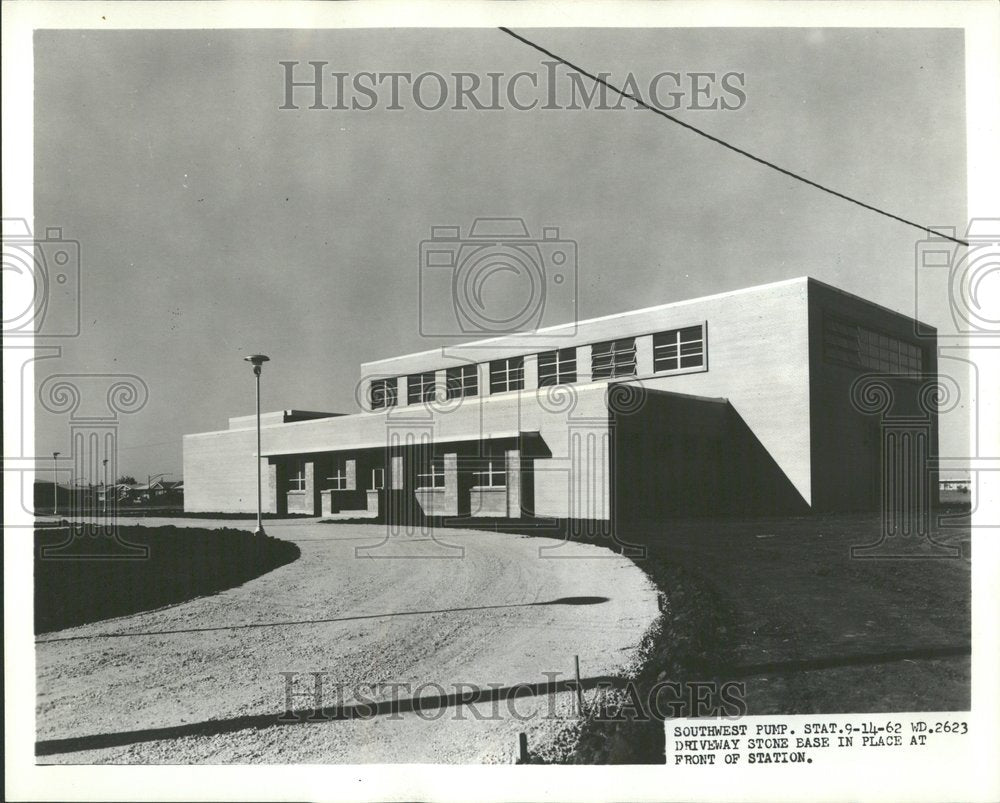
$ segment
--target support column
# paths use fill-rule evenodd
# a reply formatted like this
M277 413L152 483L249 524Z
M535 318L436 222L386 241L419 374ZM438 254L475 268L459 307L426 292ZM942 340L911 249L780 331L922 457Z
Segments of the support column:
M320 502L319 483L316 476L316 460L305 460L305 492L306 508L310 515L318 515L320 510Z
M636 368L637 376L647 376L654 373L653 347L653 340L652 335L644 335L635 337L636 355Z
M522 514L521 509L521 454L519 449L505 451L505 465L507 488L507 518L520 518Z
M532 354L524 356L524 387L526 391L536 390L538 387L538 359L536 354Z
M478 384L477 391L479 396L486 397L490 395L490 366L489 362L476 364L477 374L477 380Z
M457 453L445 453L443 457L444 483L444 494L442 494L440 511L434 511L438 515L456 516L458 512L459 483L458 478L458 458Z
M577 370L577 384L583 384L592 382L592 350L590 345L577 346L576 352Z
M265 511L275 514L280 514L278 502L278 491L279 487L278 476L278 468L277 464L273 462L269 462L267 468L267 483L268 497L265 506Z

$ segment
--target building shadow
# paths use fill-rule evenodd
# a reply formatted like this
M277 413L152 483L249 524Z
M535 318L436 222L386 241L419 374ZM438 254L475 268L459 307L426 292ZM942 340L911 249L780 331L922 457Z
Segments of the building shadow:
M517 699L575 691L577 687L576 681L567 679L507 686L469 689L463 684L463 691L440 695L427 695L333 706L325 706L287 711L280 714L249 715L173 726L37 741L35 747L35 756L45 756L89 750L113 748L145 742L192 737L210 737L251 729L260 730L276 727L314 724L326 722L364 720L387 716L481 704L494 704ZM582 690L623 688L627 680L610 676L595 676L580 680Z
M809 505L736 409L725 399L704 398L644 388L635 409L611 412L613 520L617 525L676 517L722 517L807 515Z

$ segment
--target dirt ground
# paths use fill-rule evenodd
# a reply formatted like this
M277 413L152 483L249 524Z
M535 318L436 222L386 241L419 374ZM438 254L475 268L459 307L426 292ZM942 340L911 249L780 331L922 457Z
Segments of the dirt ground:
M650 546L647 558L636 563L655 576L672 591L697 591L701 609L696 615L700 654L690 655L694 679L740 680L746 683L746 701L750 715L823 713L969 710L971 702L971 553L968 527L934 531L936 539L956 549L955 558L853 558L851 548L877 542L881 525L878 515L862 514L809 518L765 519L734 522L674 522L631 532L632 537ZM671 570L682 569L685 577L678 581Z
M656 590L636 564L599 547L575 546L573 558L539 557L548 540L488 532L444 531L438 536L450 549L429 537L394 538L392 545L359 554L355 548L378 547L386 532L378 525L333 525L298 520L267 523L268 533L298 545L301 558L235 588L157 610L45 634L37 639L37 750L39 763L404 762L468 763L512 761L519 731L526 732L532 749L565 741L576 726L573 694L544 684L572 679L574 654L580 656L583 680L621 674L636 658L637 646L658 613ZM383 708L376 716L278 724L291 690L294 711L342 714L352 704L421 698L464 691L460 684L495 690L488 701L469 706L436 706L402 713ZM178 519L147 522L197 527L232 526L232 522ZM512 700L509 690L519 684L541 684ZM319 699L313 673L322 673ZM374 690L372 684L398 684Z

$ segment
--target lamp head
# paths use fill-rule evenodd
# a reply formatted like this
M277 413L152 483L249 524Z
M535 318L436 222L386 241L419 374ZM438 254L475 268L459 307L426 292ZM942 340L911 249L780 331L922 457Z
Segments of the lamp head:
M253 371L256 376L260 376L262 363L269 361L269 357L262 354L255 354L244 357L244 360L251 363L253 367Z
M57 452L53 452L53 458L54 460L58 458L61 453L62 452L55 451Z

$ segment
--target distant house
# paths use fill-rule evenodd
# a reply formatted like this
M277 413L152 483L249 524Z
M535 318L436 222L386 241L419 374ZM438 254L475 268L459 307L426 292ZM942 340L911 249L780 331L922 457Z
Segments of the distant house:
M55 513L54 506L58 497L59 512L68 513L72 510L99 508L103 510L108 503L114 503L119 508L153 505L160 507L183 507L184 480L170 481L158 481L148 484L126 484L120 483L108 486L76 484L58 484L44 480L35 480L33 491L33 508L36 514L49 515Z
M117 491L117 497L119 505L128 506L134 505L139 506L153 505L158 506L183 506L183 480L174 481L162 480L157 480L150 483L121 484L113 486Z
M184 484L182 479L175 481L164 481L162 484L164 495L171 496L183 496L183 488Z

